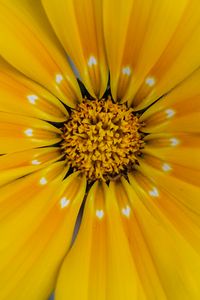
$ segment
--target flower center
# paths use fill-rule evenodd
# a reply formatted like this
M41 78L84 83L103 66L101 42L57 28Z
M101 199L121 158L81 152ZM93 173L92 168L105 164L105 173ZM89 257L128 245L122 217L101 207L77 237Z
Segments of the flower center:
M126 174L128 170L132 169L137 161L136 157L140 150L142 143L141 136L139 132L140 124L138 119L133 113L133 109L128 107L124 104L119 104L115 103L109 98L106 100L88 100L86 99L73 110L68 120L64 125L63 132L63 138L62 147L65 153L66 158L74 170L79 170L85 173L88 180L93 181L99 179L105 181L114 179L119 176Z

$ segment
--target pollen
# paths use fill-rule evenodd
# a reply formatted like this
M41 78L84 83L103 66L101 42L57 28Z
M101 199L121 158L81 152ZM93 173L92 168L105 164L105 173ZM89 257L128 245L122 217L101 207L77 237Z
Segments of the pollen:
M74 170L78 170L84 173L89 181L102 180L104 181L113 180L125 174L134 167L137 162L137 157L143 144L140 133L140 124L137 116L134 115L132 108L128 108L126 104L120 104L114 103L109 97L108 99L92 100L84 99L76 108L72 110L71 114L68 120L64 125L63 134L62 148L65 154L66 159Z

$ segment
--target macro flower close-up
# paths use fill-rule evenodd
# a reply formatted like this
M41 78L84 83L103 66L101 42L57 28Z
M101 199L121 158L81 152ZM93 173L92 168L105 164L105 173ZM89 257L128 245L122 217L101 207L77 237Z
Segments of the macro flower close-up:
M0 0L0 300L200 300L200 0Z

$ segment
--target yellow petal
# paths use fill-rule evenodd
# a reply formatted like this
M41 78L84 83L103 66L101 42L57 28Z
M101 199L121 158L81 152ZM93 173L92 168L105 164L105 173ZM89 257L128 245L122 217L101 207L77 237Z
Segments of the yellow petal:
M149 192L152 197L156 198L160 194L157 190L157 186L159 186L169 194L180 205L185 209L186 209L188 214L190 213L192 219L199 224L200 218L199 219L200 210L199 195L200 197L199 171L187 168L182 167L178 165L171 163L163 163L156 159L145 155L144 159L140 159L140 165L139 170L146 176L150 177L149 174L151 174L151 179L155 182L154 188L149 188Z
M54 287L58 271L63 258L67 251L70 245L76 220L85 192L85 180L77 174L73 174L62 182L60 177L54 180L41 190L33 191L31 197L29 193L24 193L24 191L29 191L31 180L33 184L37 176L31 175L20 180L15 186L16 191L21 192L21 205L11 213L11 216L4 218L0 224L1 231L7 243L1 252L0 281L1 287L0 296L2 300L6 300L10 298L24 300L28 299L33 300L40 300L47 299ZM15 204L15 194L11 193L7 199L11 205L11 200ZM8 193L9 184L7 190L3 189L4 195Z
M161 299L166 299L166 295L163 286L152 257L142 233L137 218L137 209L139 209L139 202L141 201L137 195L132 191L130 186L124 180L121 182L119 181L110 183L110 187L113 191L114 196L117 203L118 203L124 228L130 247L132 256L136 266L142 289L143 294L145 295L144 299ZM138 297L137 299L143 299Z
M159 297L157 299L193 299L197 300L200 296L200 253L198 249L200 245L199 234L199 228L196 232L197 240L192 245L191 241L194 236L189 238L188 232L195 226L186 219L182 218L181 211L176 206L176 213L173 214L172 208L173 206L167 198L168 194L163 191L163 193L158 189L158 195L153 190L155 183L136 172L134 176L130 176L130 181L133 188L126 182L124 185L130 202L133 208L133 213L137 222L140 232L138 239L142 238L145 242L145 246L149 253L152 261L159 277L167 298ZM132 221L128 222L129 236L135 231ZM140 241L141 253L139 255L141 259L145 259L145 253ZM183 233L184 229L188 230L186 234ZM150 266L148 265L144 268L148 270ZM132 235L132 243L135 242ZM152 273L148 273L150 278ZM195 244L196 249L192 248ZM169 206L167 209L167 200ZM166 212L163 211L165 207ZM156 298L155 295L152 299Z
M11 181L36 171L44 167L61 158L63 154L61 152L59 148L53 147L46 147L44 148L40 148L14 153L12 153L0 156L0 186L5 184Z
M39 193L47 186L54 181L58 181L62 180L69 168L65 164L64 162L56 162L38 171L14 181L11 183L1 187L1 194L0 203L1 207L0 214L0 218L2 221L7 214L10 218L10 221L14 222L14 216L18 216L16 208L19 209L22 214L24 214L24 210L21 210L21 205L28 205L27 200L29 197L31 198ZM1 246L7 243L7 240L14 239L18 238L14 235L13 236L9 236L1 241ZM20 228L23 224L23 220L15 226ZM10 230L14 230L11 225ZM3 230L2 226L0 230ZM25 219L30 217L25 217ZM34 208L37 209L37 207Z
M159 158L165 162L169 161L186 167L191 168L198 170L200 169L200 159L199 155L200 145L200 139L198 134L179 133L175 132L173 133L162 133L150 134L144 138L145 146L142 152Z
M68 115L67 111L58 99L41 86L32 81L28 79L20 73L13 68L8 65L4 60L0 58L0 111L15 113L38 118L48 120L54 122L61 122L65 121Z
M123 228L118 208L108 188L104 185L96 183L92 188L89 193L84 210L83 221L82 219L80 230L73 246L65 259L59 275L56 291L56 300L72 299L75 300L81 299L86 300L90 299L107 300L125 300L136 299L139 294L138 279L134 263L132 259L127 240ZM79 283L78 289L77 282Z
M143 129L144 132L171 132L169 131L178 132L200 132L200 122L197 121L200 119L200 92L199 88L200 74L199 70L196 72L180 85L167 95L165 96L146 110L144 114L140 117L140 121L145 123L145 127Z
M82 81L92 96L102 97L106 89L108 80L108 72L105 58L102 22L102 1L100 0L92 1L94 0L60 0L59 3L55 0L50 1L44 0L42 2L51 23L60 41L63 45L66 51L74 63L80 74Z
M0 112L0 153L11 153L24 150L29 149L36 147L46 146L54 144L61 140L61 131L52 125L46 122L32 118L14 114Z
M37 0L33 2L25 0L20 1L14 0L2 0L0 4L1 15L0 20L1 31L0 36L0 53L5 59L20 71L32 79L45 87L63 101L70 106L74 106L81 97L80 91L75 77L67 61L66 55L62 49L51 28L46 17L40 2Z
M131 102L139 87L149 72L165 49L173 35L187 7L187 0L181 1L175 5L174 1L170 0L158 1L160 0L149 1L151 0L144 1L130 0L126 1L126 6L122 0L115 1L111 0L109 1L104 1L104 29L106 48L111 77L111 88L114 98L122 99Z
M134 60L139 49L142 39L144 35L145 27L151 5L150 1L146 1L144 6L142 2L131 0L126 1L126 5L120 0L117 1L112 0L108 1L104 1L103 12L104 32L106 49L110 74L112 96L116 99L122 99L131 79L134 75L133 64L134 66Z
M147 30L148 44L144 45L143 51L138 59L139 65L135 71L137 75L137 82L132 82L125 96L135 106L137 110L144 108L160 97L169 92L178 84L188 77L199 67L200 63L199 47L200 43L200 8L198 0L190 1L179 1L175 3L171 0L169 1L154 1L154 3L158 2L164 8L163 3L166 2L167 5L166 10L160 13L158 10L158 16L162 17L165 23L155 17L154 25L156 24L153 37L151 35ZM159 53L157 53L157 48L160 49L159 44L164 40L170 28L172 29L171 34L166 43ZM151 57L152 53L155 53L154 58Z
M200 166L196 165L196 168L191 168L180 165L176 163L171 159L167 161L163 161L163 160L153 156L147 154L143 154L142 158L138 158L139 164L140 162L140 167L144 162L150 166L154 168L163 174L166 174L166 176L171 176L184 181L187 183L190 183L197 186L200 186L199 167Z

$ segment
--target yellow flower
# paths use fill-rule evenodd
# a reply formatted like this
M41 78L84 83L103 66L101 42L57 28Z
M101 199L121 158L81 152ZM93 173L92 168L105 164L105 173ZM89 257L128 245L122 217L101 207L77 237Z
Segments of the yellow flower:
M0 208L0 300L45 300L55 291L55 300L200 300L200 166L199 154L200 110L200 0L4 0L0 0Z

